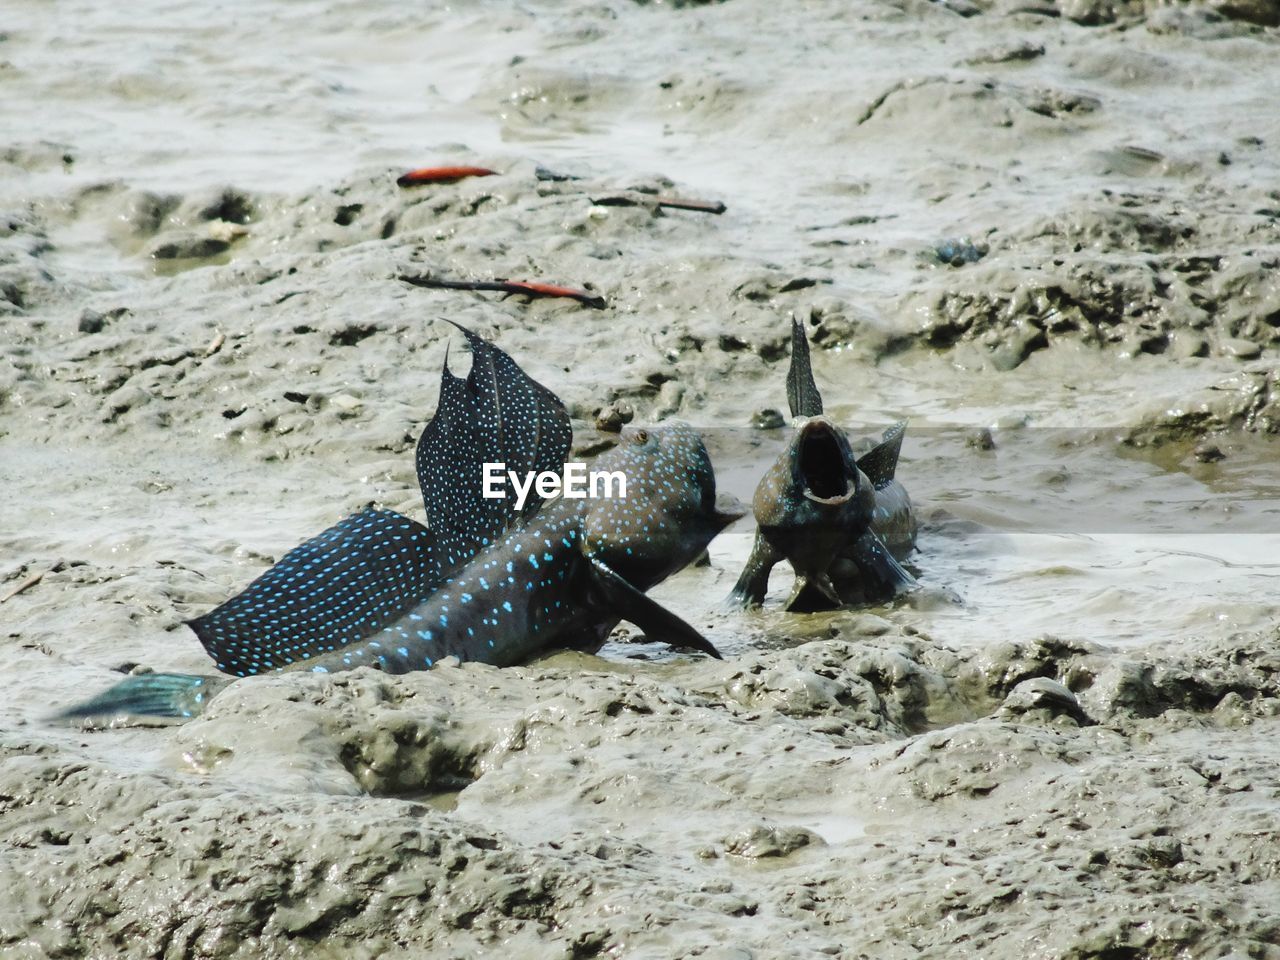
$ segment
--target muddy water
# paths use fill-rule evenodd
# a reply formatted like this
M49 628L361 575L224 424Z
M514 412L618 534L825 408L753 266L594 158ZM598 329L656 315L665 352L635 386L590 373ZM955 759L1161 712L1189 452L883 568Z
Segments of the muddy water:
M1280 199L1275 4L922 3L509 4L427 8L321 2L208 8L20 4L1 27L0 213L0 596L30 584L0 605L0 947L7 956L684 956L1280 956L1275 826L1280 526ZM106 687L129 664L200 673L209 663L182 622L227 598L292 545L371 501L419 516L411 447L432 407L451 318L487 332L565 399L586 444L595 410L623 398L646 420L682 417L704 430L723 488L746 501L786 434L749 427L754 412L783 405L789 315L808 324L827 410L859 436L911 419L901 472L920 509L919 593L888 607L801 617L780 613L789 575L779 569L763 611L731 614L720 607L750 547L750 520L715 541L711 564L676 575L653 594L706 631L728 659L701 663L620 631L599 658L560 653L525 668L450 667L411 677L255 678L231 687L194 723L90 731L46 724L48 710ZM592 287L609 309L410 289L389 279L405 270L484 279L509 275ZM422 163L485 163L500 176L402 192L394 175ZM652 210L654 191L727 202L722 217ZM593 203L621 192L639 196L636 207Z

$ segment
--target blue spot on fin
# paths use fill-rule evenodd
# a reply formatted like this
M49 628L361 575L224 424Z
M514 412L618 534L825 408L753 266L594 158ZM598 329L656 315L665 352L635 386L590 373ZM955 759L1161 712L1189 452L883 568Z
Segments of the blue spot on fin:
M455 323L466 337L472 353L472 366L465 379L451 373L446 362L442 375L437 410L420 437L416 453L416 465L430 529L440 538L441 545L456 549L494 541L517 520L514 495L490 500L483 497L483 463L498 462L522 475L527 471L559 470L569 451L572 439L570 420L560 400L549 390L529 377L506 352ZM531 492L522 516L530 516L541 506L542 500Z
M432 533L416 522L393 511L369 509L349 517L292 550L244 590L209 613L188 622L220 670L240 676L254 674L364 640L408 612L440 585L444 576Z

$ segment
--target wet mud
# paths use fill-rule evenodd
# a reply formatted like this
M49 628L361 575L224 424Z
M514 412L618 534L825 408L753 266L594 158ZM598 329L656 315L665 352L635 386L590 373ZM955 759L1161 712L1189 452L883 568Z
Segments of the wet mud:
M1273 749L1280 710L1280 436L1279 7L1271 0L1194 3L976 2L646 4L615 2L409 11L389 4L271 9L270 26L236 13L87 7L63 18L21 6L0 36L0 71L16 105L0 146L0 895L0 953L6 957L917 957L1280 957L1280 764ZM232 684L193 722L73 727L46 718L134 669L212 672L185 620L209 611L303 539L370 503L421 517L411 450L432 409L452 319L490 336L567 403L579 456L607 448L621 423L687 419L704 433L722 488L745 501L786 440L785 385L791 314L806 324L828 414L860 437L910 419L899 475L921 511L917 592L886 607L803 616L782 614L786 575L751 614L721 607L751 546L750 518L652 594L708 635L726 661L677 655L623 624L597 658L562 652L517 669L453 664L396 679L371 672L250 678ZM606 304L410 286L402 277L564 284ZM428 164L488 166L497 175L401 188L397 176ZM722 214L662 206L671 197L726 204Z

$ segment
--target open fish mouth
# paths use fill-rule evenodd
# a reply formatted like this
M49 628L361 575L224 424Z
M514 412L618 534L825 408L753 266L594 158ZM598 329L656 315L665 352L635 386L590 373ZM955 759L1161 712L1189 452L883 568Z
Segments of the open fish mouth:
M854 492L843 448L834 426L824 419L812 418L801 427L798 442L798 468L804 485L803 492L806 497L820 504L835 505L848 501Z

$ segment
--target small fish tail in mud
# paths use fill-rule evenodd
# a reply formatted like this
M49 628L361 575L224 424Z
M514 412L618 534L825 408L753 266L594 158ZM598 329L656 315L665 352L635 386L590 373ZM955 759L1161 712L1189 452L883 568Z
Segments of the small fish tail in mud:
M826 573L815 576L797 576L795 584L791 595L785 604L784 609L789 612L804 613L828 610L842 606L844 602Z
M55 714L51 719L63 721L89 718L142 717L160 717L189 718L198 715L212 696L229 682L226 678L181 674L148 673L130 676L97 696Z

